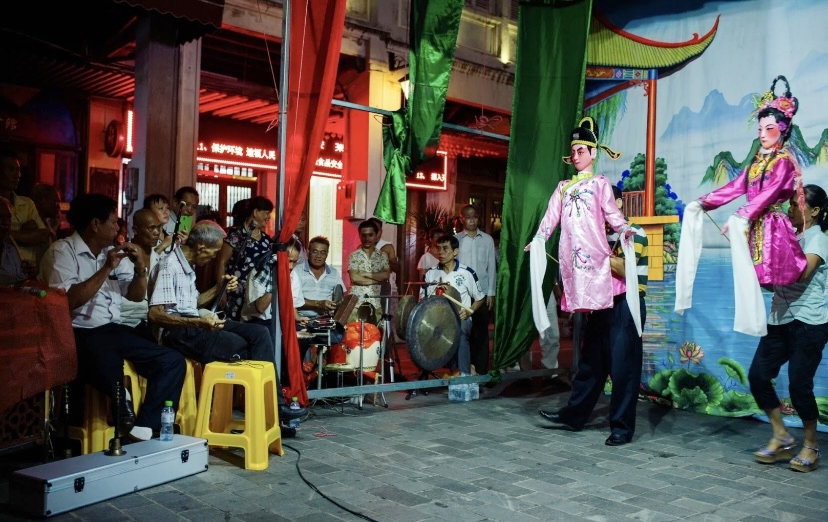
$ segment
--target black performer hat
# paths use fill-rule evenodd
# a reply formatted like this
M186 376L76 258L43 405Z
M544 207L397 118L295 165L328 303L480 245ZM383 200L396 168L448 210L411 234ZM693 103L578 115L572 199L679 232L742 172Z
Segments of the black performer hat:
M590 148L598 148L605 151L612 160L617 160L622 154L613 150L607 146L598 144L598 139L599 131L592 117L585 117L580 120L579 125L571 133L571 139L570 146L579 144L584 145ZM571 164L571 156L563 156L564 163Z

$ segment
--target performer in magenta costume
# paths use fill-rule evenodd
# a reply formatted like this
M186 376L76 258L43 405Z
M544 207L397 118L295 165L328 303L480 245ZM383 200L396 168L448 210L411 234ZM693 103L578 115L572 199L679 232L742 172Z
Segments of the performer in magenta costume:
M610 269L610 248L606 241L606 222L616 231L623 234L630 227L617 207L611 184L607 178L591 172L598 147L605 151L614 160L621 156L604 145L598 146L598 130L592 118L586 116L572 132L571 157L564 157L564 162L573 164L578 172L574 178L560 182L550 198L547 209L535 236L547 240L560 222L559 261L563 286L562 311L574 312L613 308L613 295L624 291L623 287L619 289L615 288Z
M753 263L760 285L788 285L798 281L808 262L797 240L793 225L781 205L795 195L800 203L800 208L805 208L801 177L797 162L785 145L791 133L791 121L798 108L798 100L791 95L789 84L784 76L778 76L773 82L769 91L756 100L756 116L759 121L759 138L761 147L751 164L742 171L737 178L720 188L698 199L704 210L712 210L732 201L745 193L748 202L737 210L736 215L750 221L748 242ZM786 91L782 96L775 97L774 89L778 80L785 81Z

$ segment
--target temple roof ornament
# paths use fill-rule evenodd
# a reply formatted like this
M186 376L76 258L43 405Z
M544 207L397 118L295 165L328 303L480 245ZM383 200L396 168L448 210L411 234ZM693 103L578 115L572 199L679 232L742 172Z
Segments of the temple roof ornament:
M712 42L716 34L720 17L717 17L713 26L703 37L693 32L693 37L687 41L673 43L656 41L638 36L617 27L602 15L593 12L587 46L587 65L639 69L662 69L677 66L701 54Z

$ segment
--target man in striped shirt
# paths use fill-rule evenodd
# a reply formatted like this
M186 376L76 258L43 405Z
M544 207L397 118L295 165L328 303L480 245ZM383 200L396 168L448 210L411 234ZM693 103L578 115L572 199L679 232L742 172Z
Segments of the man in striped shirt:
M643 352L642 338L638 334L625 297L625 269L621 243L617 234L610 230L607 236L613 255L610 259L614 300L613 308L595 311L590 314L585 327L585 336L578 367L578 372L572 383L572 393L566 406L556 412L540 410L540 414L556 428L580 431L588 420L602 392L608 375L612 376L612 389L609 412L611 433L604 443L610 446L620 446L632 441L635 428L636 408L641 379ZM648 243L646 234L641 227L631 224L636 233L633 237L637 266L639 298L642 327L646 319L645 298L648 278ZM619 210L623 204L622 192L618 187L612 186Z

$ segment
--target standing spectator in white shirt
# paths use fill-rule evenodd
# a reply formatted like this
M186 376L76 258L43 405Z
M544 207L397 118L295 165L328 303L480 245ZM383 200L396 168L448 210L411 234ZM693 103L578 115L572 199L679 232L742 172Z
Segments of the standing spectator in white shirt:
M477 308L472 318L472 330L470 340L472 364L478 374L484 374L488 372L489 362L489 311L493 306L496 289L496 278L497 270L495 250L493 238L488 234L479 229L479 221L478 210L472 204L467 204L460 210L464 226L464 230L456 234L459 244L459 253L457 258L459 262L471 268L476 273L482 290L486 296L484 304Z
M122 295L133 301L143 300L147 292L148 267L141 256L136 255L137 246L127 243L113 247L118 230L115 200L101 194L80 195L72 201L67 218L76 231L72 236L56 241L45 254L41 267L41 279L51 287L66 291L77 349L80 377L110 397L113 410L120 409L120 432L145 441L160 430L162 407L167 399L177 407L185 374L185 362L181 354L161 346L138 334L134 329L119 323ZM139 374L148 380L147 392L137 418L128 404L124 393L120 394L120 405L115 402L116 387L124 381L123 369L124 359L132 362ZM124 262L127 257L133 262Z
M437 240L444 235L444 231L437 227L432 227L428 233L428 251L423 254L419 259L417 267L420 281L424 280L425 273L429 270L438 266L439 264L439 259L437 258L438 248Z

